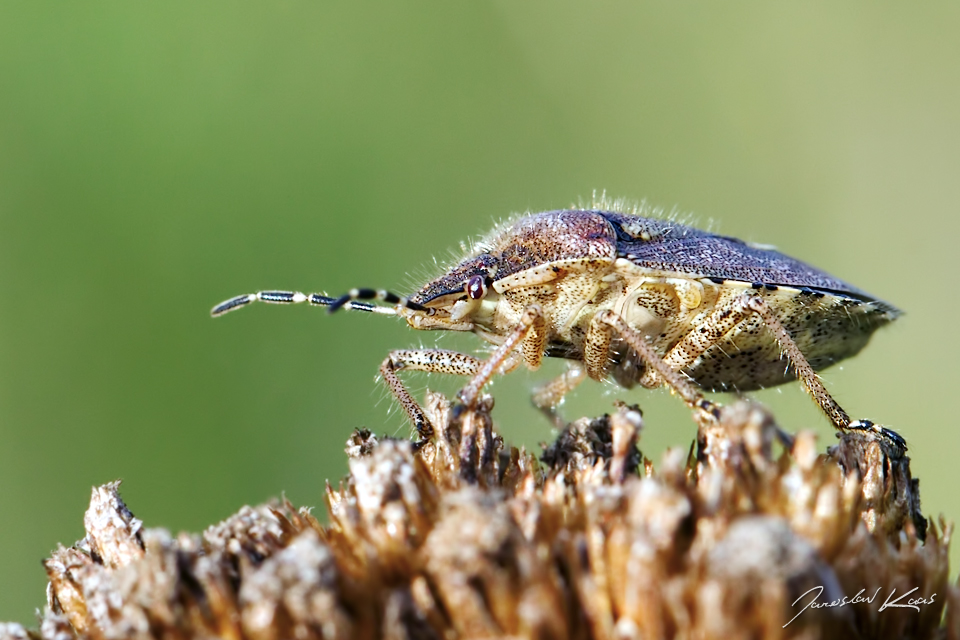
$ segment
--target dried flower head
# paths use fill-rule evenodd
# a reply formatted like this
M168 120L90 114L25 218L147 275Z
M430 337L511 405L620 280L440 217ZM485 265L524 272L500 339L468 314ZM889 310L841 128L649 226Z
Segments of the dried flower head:
M58 548L45 564L49 578L48 603L38 632L14 624L0 625L0 639L137 638L436 638L511 637L548 638L923 638L960 637L960 587L948 583L948 548L952 526L926 520L920 512L918 487L905 454L866 432L845 433L837 444L821 454L812 433L786 434L763 407L741 400L721 409L717 422L702 425L693 448L668 450L656 466L639 452L644 420L638 408L620 404L612 414L574 422L544 449L541 459L505 444L493 427L490 399L482 399L479 411L458 415L443 395L428 394L426 405L432 424L445 425L436 439L416 452L413 443L356 431L347 443L350 475L326 492L327 526L285 501L248 508L199 535L172 536L162 529L144 528L119 498L117 482L95 488L84 520L87 536L70 548ZM881 606L916 587L913 597L924 599L913 608ZM846 606L814 607L808 603L840 603Z

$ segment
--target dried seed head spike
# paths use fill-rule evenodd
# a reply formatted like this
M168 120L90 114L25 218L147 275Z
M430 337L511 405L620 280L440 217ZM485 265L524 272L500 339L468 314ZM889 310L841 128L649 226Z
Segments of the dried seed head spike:
M246 294L229 299L215 306L211 311L211 316L218 317L247 305L252 302L259 301L274 304L297 304L306 302L311 305L331 308L339 300L319 293L315 293L307 295L300 292L276 291L262 291L256 293ZM342 307L348 310L355 310L390 315L397 315L394 309L361 302L348 301L336 308Z

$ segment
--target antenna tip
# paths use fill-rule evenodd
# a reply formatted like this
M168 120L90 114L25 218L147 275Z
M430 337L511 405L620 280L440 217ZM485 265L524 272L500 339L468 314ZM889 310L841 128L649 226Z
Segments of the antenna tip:
M225 301L217 305L211 309L210 313L212 317L218 317L223 315L256 300L257 296L254 294L246 294L248 295L238 296Z

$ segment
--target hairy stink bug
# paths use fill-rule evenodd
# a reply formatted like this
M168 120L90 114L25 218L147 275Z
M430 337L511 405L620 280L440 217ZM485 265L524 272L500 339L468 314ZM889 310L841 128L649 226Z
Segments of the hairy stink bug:
M778 252L671 221L603 208L552 211L527 215L496 228L460 262L407 298L383 290L355 289L336 299L322 294L269 291L235 297L216 306L211 315L219 316L256 300L273 303L311 303L335 311L342 308L403 317L412 328L472 332L498 346L487 360L445 349L393 350L379 367L384 380L425 441L434 431L425 413L396 375L406 369L463 375L471 378L458 397L468 409L475 407L484 384L498 371L508 371L523 363L536 370L544 356L565 358L572 364L566 374L534 392L534 403L561 425L554 407L586 377L601 381L609 376L624 387L669 385L690 406L704 415L717 410L697 389L749 391L799 379L837 429L871 430L900 448L906 448L902 437L867 420L852 420L823 386L816 372L862 350L874 331L899 316L897 308L806 264Z

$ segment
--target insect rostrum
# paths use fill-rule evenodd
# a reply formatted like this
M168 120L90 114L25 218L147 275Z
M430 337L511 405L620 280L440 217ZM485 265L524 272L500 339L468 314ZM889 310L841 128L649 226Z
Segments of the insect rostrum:
M867 420L852 420L827 391L815 372L861 351L875 330L899 316L898 309L824 272L778 252L671 221L609 210L575 209L530 214L497 228L458 264L407 298L383 290L355 289L337 299L325 295L270 291L235 297L212 309L215 317L257 300L274 303L300 303L401 316L412 328L469 331L498 346L488 360L441 349L391 351L380 367L383 378L424 439L432 437L432 426L396 373L408 369L463 375L471 379L458 396L467 409L474 407L484 384L498 371L508 371L522 364L536 370L544 356L565 358L571 370L534 393L534 403L560 425L555 406L586 377L601 381L609 376L624 387L669 385L699 416L708 418L713 406L699 390L751 390L799 379L837 429L867 429L905 449L902 437Z

